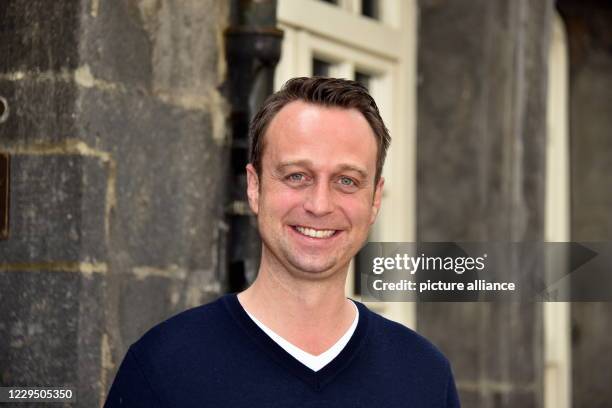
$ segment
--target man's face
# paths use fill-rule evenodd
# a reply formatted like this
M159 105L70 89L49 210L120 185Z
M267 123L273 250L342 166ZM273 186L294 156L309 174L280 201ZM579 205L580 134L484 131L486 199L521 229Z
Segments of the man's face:
M330 108L299 101L295 101L285 106L272 120L265 135L261 177L257 175L251 164L247 166L249 204L258 217L259 231L263 242L262 265L280 267L303 278L322 278L346 269L350 260L362 246L380 207L383 179L374 185L376 165L377 145L374 133L363 115L357 109Z

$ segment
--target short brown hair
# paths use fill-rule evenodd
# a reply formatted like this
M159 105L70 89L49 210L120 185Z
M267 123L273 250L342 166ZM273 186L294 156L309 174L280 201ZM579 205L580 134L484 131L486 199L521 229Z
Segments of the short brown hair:
M391 140L389 133L380 115L377 105L365 87L358 82L344 79L321 77L299 77L291 79L284 84L281 90L268 97L251 122L249 130L250 150L249 149L250 160L258 175L261 175L262 163L261 163L264 147L264 136L271 121L282 108L291 102L298 100L327 107L337 107L349 109L354 108L361 112L374 132L377 143L377 158L375 179L377 183L382 172L387 150Z

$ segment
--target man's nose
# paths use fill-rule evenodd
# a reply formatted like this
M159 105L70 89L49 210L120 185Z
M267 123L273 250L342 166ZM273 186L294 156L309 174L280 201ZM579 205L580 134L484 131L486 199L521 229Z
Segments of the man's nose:
M328 184L320 182L312 186L307 193L307 196L304 205L305 210L317 216L322 216L331 213L334 208L332 193Z

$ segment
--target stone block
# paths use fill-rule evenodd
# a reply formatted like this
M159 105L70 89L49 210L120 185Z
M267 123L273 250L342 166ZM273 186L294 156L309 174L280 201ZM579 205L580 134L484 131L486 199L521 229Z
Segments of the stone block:
M162 268L174 264L190 269L208 269L217 263L218 247L218 231L223 214L225 169L228 165L228 150L213 140L210 116L206 111L182 109L136 93L119 95L91 89L84 92L81 103L81 115L90 119L83 125L87 134L97 134L95 143L110 153L116 163L116 203L111 215L111 244L126 266L150 265Z
M209 91L220 84L219 71L219 35L225 27L228 12L226 3L212 0L193 0L183 1L179 4L171 0L130 2L112 0L95 2L85 8L83 14L81 60L89 66L94 77L109 82L139 88L157 95L179 100L186 94L192 99L204 99Z
M145 30L138 4L147 2L126 2L118 0L88 2L82 11L82 23L79 34L80 38L80 58L82 66L88 66L94 78L108 83L137 88L144 90L150 90L152 67L152 39Z
M55 73L48 77L30 76L19 79L10 80L6 78L0 79L0 95L8 101L9 115L6 121L0 125L0 148L5 148L13 146L26 146L36 143L57 143L67 139L76 137L78 133L75 126L75 106L77 87L73 82L60 78Z
M100 346L104 312L100 305L102 301L103 280L100 275L85 276L80 273L24 270L10 272L0 271L0 286L2 290L0 298L0 349L0 383L4 386L70 386L77 390L77 407L90 407L99 405L100 393L99 373L100 369Z
M11 165L12 169L10 213L10 232L8 240L0 241L0 263L91 262L104 261L106 252L105 237L105 212L107 173L107 165L97 158L72 154L28 155L17 154L12 156Z
M80 0L54 1L50 2L43 0L4 0L0 8L0 35L3 39L0 43L0 72L29 71L58 71L62 69L74 69L78 62L78 35L80 4Z

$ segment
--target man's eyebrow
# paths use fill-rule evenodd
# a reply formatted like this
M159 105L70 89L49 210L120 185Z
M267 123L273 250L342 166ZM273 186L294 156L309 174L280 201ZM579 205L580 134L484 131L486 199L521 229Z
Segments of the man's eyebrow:
M297 166L308 167L312 167L313 165L312 161L305 159L303 160L299 160L283 162L279 163L276 168L277 171L281 171L288 167ZM354 165L348 164L341 164L338 168L337 172L352 171L358 173L361 178L366 179L368 178L368 172L360 167Z
M276 167L277 170L282 170L287 167L295 166L312 167L313 163L309 160L294 160L296 161L291 161L283 162L279 163Z
M341 171L352 171L358 173L362 178L367 179L368 175L367 171L359 167L352 165L348 164L344 164L339 167L340 172Z

